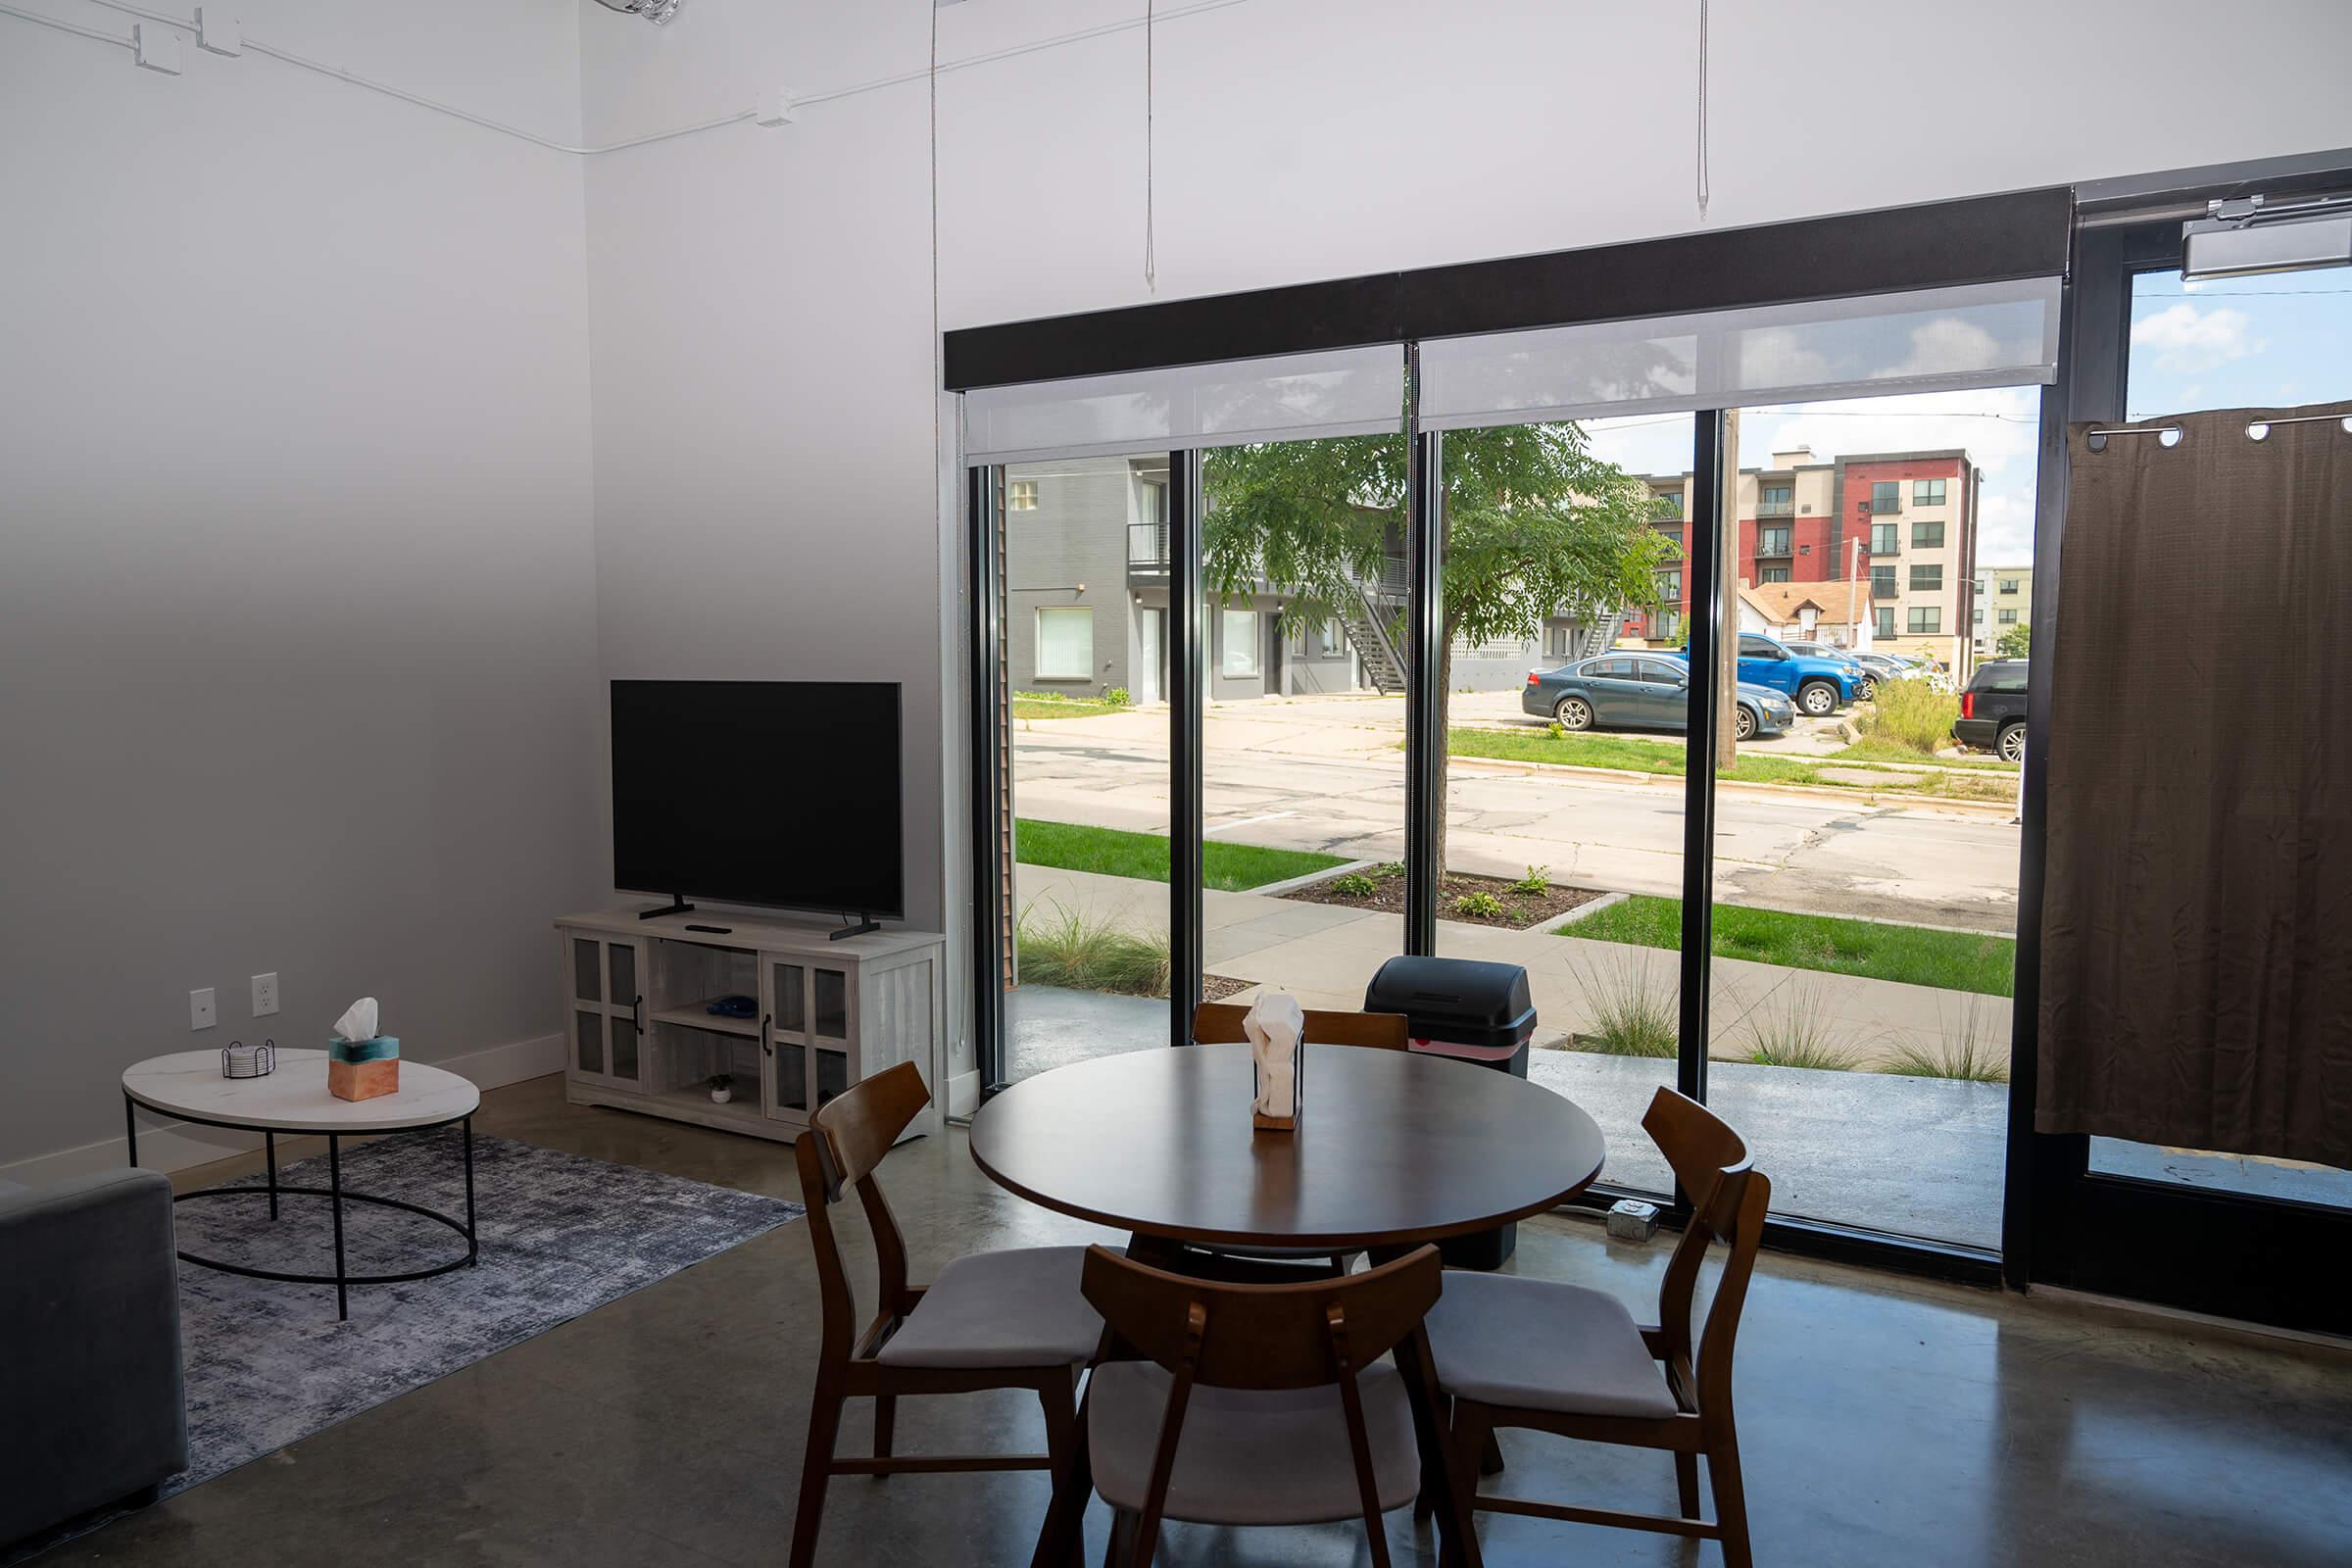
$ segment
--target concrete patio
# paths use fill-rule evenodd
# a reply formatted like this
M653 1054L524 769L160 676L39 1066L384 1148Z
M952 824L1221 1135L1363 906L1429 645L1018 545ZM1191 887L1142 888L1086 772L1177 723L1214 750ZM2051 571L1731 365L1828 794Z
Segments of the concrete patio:
M1819 1071L1716 1061L1710 1068L1709 1102L1749 1138L1774 1184L1775 1210L1986 1249L1998 1248L2007 1093L2003 1086L1857 1072ZM1168 1045L1168 1005L1163 1001L1023 986L1005 997L1009 1053L1015 1078L1093 1056ZM1575 1102L1600 1124L1609 1150L1603 1180L1627 1188L1664 1193L1670 1175L1640 1126L1655 1088L1675 1079L1671 1060L1607 1056L1550 1047L1530 1054L1530 1079ZM1360 1006L1360 993L1340 1005Z

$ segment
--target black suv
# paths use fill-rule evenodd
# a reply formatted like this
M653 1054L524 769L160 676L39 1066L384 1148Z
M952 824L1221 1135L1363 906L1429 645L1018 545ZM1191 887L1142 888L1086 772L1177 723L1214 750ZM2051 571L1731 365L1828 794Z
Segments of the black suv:
M1955 739L1963 745L1993 751L2005 761L2023 761L2028 734L2028 662L2023 660L2001 660L1981 664L1960 699L1960 712L1952 727Z

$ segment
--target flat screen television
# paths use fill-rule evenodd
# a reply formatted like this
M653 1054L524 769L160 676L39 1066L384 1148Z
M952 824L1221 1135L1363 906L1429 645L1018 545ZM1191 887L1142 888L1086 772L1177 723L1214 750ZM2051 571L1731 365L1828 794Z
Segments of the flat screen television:
M614 878L616 888L671 896L673 912L692 895L726 902L805 910L903 917L905 912L902 820L901 686L888 682L615 680L611 683Z

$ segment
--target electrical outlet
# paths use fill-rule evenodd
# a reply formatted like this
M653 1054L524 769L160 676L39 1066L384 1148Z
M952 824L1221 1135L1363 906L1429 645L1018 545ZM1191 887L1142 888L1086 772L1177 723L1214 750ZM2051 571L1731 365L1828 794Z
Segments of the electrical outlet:
M216 994L212 987L190 991L189 995L190 1030L203 1030L216 1026Z
M252 1017L261 1017L277 1013L279 1009L277 973L267 973L250 977Z

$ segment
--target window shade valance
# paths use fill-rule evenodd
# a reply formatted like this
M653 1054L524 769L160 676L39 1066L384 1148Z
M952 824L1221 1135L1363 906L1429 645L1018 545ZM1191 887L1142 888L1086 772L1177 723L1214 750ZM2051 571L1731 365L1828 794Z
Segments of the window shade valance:
M2057 358L2059 279L2036 278L1803 303L1424 341L1421 349L1423 428L1440 429L2050 382Z
M982 465L1050 456L1110 455L1401 431L1403 422L1402 346L1380 346L979 389L965 395L966 461Z

